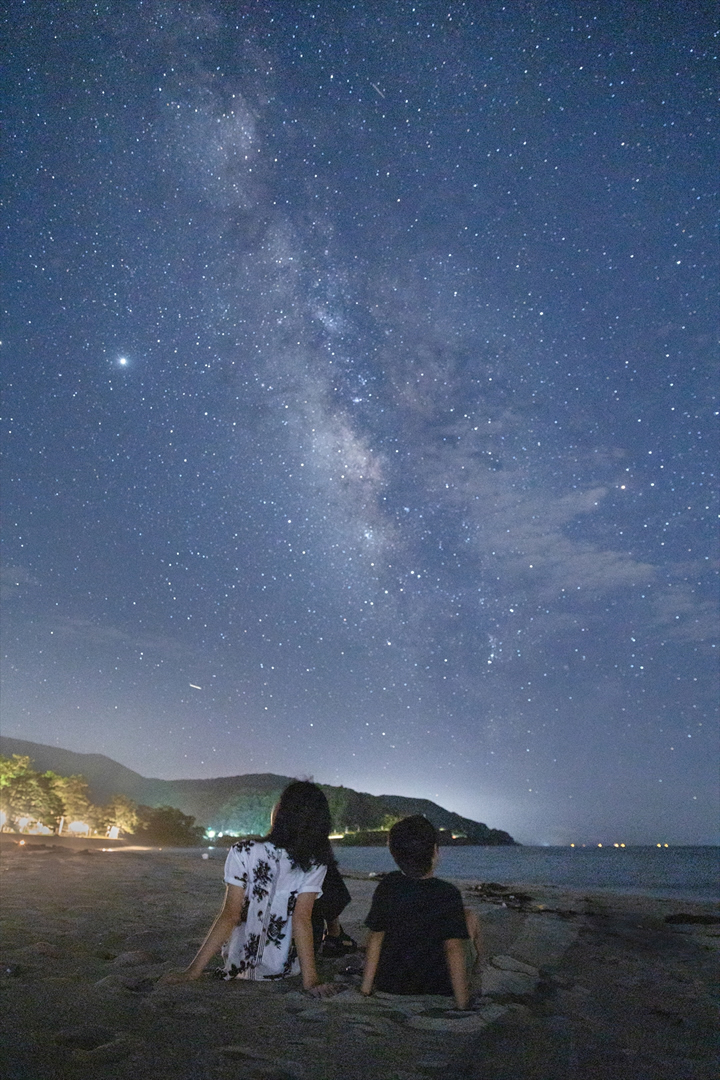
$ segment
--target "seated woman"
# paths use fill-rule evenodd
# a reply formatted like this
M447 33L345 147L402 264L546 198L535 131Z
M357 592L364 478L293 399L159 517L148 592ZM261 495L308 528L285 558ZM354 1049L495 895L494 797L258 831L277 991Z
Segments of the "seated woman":
M164 976L163 982L174 983L198 979L211 958L222 948L224 964L221 974L224 979L275 980L301 973L304 989L314 996L330 996L338 990L333 984L321 984L317 973L313 940L312 913L314 902L321 895L327 867L335 862L330 843L331 817L326 797L319 787L307 781L294 781L285 788L273 813L270 833L262 840L241 841L230 849L225 863L224 878L227 887L224 905L188 969Z

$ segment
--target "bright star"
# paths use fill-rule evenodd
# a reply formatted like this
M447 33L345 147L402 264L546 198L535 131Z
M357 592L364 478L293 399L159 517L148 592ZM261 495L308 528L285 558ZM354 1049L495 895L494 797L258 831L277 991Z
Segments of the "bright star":
M119 358L118 362L120 366L126 366L128 363L128 359L124 357L120 357L122 358Z

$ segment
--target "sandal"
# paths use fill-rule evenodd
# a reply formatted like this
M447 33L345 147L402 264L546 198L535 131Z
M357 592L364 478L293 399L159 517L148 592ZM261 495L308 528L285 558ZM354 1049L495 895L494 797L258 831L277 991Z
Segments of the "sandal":
M328 935L325 938L322 945L322 954L324 957L335 958L341 957L358 950L357 942L348 935L342 928L340 934L332 936Z

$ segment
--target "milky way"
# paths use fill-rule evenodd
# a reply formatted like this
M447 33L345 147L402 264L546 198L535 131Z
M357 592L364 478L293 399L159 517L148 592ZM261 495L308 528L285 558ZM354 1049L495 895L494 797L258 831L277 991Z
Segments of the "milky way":
M274 771L381 793L422 795L529 842L712 842L716 837L715 723L714 364L716 253L713 243L717 125L712 113L714 21L710 4L593 3L369 4L93 3L14 5L6 23L8 121L4 461L4 734L110 756L145 775L179 777Z

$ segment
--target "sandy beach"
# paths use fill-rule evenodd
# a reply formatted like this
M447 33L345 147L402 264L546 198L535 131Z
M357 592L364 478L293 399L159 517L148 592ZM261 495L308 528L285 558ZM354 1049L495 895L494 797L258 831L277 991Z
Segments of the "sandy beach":
M2 1052L7 1080L103 1077L133 1080L398 1080L586 1080L711 1080L716 1074L714 984L720 935L717 905L607 895L590 895L512 883L512 892L531 894L522 902L500 893L488 897L467 882L457 883L484 926L486 949L480 1004L473 1013L453 1015L448 999L358 995L347 960L321 961L321 974L348 987L330 1001L309 1000L294 979L280 985L225 983L208 976L193 984L157 986L160 975L188 963L222 902L222 862L188 853L58 844L17 846L15 837L2 837ZM341 921L358 940L376 882L357 874L346 878L353 900Z

